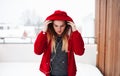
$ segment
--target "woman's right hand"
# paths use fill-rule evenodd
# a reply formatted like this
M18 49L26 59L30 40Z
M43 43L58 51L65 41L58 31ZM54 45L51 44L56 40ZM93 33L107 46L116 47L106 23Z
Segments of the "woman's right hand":
M51 20L48 20L44 21L44 27L43 32L46 32L48 28L48 24L52 23L52 21Z

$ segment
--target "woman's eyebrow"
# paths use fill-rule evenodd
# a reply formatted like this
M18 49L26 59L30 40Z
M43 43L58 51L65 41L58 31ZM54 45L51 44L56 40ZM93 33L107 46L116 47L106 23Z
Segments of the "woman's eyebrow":
M59 26L55 24L53 24L56 26Z

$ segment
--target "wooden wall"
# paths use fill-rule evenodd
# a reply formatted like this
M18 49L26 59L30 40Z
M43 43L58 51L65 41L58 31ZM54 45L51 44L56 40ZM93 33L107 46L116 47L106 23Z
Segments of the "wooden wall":
M98 45L98 49L97 62L97 66L101 71L104 75L105 76L120 76L120 0L96 0L96 11L95 26L96 30L95 28L96 41Z

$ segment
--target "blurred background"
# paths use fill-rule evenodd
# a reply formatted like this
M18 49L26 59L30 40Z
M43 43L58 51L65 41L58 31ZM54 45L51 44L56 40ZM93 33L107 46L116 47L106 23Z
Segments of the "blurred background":
M34 41L34 39L39 32L40 31L41 31L43 24L43 22L47 16L51 15L55 10L63 10L67 12L69 16L71 16L76 24L76 25L78 29L82 34L83 37L92 37L90 38L94 37L94 27L95 9L95 0L89 0L91 1L83 0L85 1L80 0L72 1L73 0L68 1L60 0L61 1L51 0L53 1L45 0L44 1L38 0L0 0L0 43L24 43L29 42L29 41L33 43ZM28 38L24 40L18 39L22 37L24 38ZM90 43L94 43L92 40L94 39L90 39ZM85 42L87 41L86 39Z
M56 10L61 10L66 11L69 16L73 18L74 21L79 32L81 32L82 36L84 40L85 46L85 54L82 56L75 56L76 58L78 68L82 62L84 64L89 64L95 67L96 65L97 46L95 42L95 26L94 22L95 18L95 0L74 0L76 1L70 0L24 0L0 0L0 69L0 76L14 76L19 74L23 76L29 75L30 76L36 75L37 76L45 76L40 72L39 71L39 66L41 59L42 55L38 56L34 54L33 46L35 39L38 34L43 28L43 23L46 17L50 15ZM79 76L83 73L80 73L78 71L77 76ZM87 68L83 70L86 70L89 71ZM92 73L91 74L91 76L94 76ZM83 72L84 73L83 76L85 76L85 73ZM78 70L81 71L83 71L82 70ZM7 74L6 72L7 70Z

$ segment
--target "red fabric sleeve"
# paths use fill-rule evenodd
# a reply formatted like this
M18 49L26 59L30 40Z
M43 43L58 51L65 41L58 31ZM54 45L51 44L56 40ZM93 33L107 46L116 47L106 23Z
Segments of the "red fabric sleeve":
M71 35L72 43L73 47L72 48L75 54L78 55L83 55L84 53L85 48L84 47L84 43L81 35L78 31L74 31L74 33L73 31Z
M43 53L47 47L47 34L45 33L43 33L43 31L39 33L35 41L34 46L34 50L35 54L39 55Z

